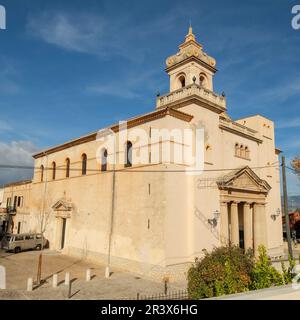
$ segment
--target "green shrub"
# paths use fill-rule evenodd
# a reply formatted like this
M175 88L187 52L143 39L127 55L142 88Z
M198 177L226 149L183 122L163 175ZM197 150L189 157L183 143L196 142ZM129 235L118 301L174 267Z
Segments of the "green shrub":
M200 260L196 260L194 265L189 269L188 276L188 286L189 298L194 299L207 298L221 295L247 291L250 285L251 279L251 274L253 266L253 258L251 252L243 253L243 250L235 246L224 247L216 248L210 253L205 252L205 256Z
M295 275L293 271L293 270L296 265L296 263L290 255L289 254L289 259L288 257L289 262L289 266L287 269L286 267L284 263L285 262L281 262L282 271L282 275L285 283L286 284L292 283L292 281Z
M273 267L271 262L267 254L265 246L259 246L258 250L259 252L259 256L254 265L251 276L251 282L250 289L259 289L268 288L272 286L284 285L284 277Z

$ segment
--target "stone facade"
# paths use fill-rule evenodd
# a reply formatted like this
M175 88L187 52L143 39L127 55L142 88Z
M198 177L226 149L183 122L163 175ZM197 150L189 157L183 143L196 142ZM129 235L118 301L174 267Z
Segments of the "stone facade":
M131 139L131 165L121 163L111 164L106 160L111 157L126 158L129 148L117 148L116 153L107 148L104 163L103 152L99 159L96 155L103 143L96 132L34 154L35 170L32 182L28 184L6 186L4 194L4 203L17 196L24 196L23 208L18 208L13 218L14 231L29 232L44 232L52 248L74 256L83 257L158 278L165 276L174 277L182 276L189 265L205 251L229 242L257 251L258 244L264 244L271 255L282 255L282 221L275 213L281 208L280 189L279 150L275 148L274 122L259 115L233 121L227 113L226 98L213 92L213 77L216 72L216 61L205 53L190 29L178 54L167 59L166 71L170 77L170 93L157 97L155 111L128 120L127 125L128 136L137 129L146 132L147 142L142 144ZM193 167L187 164L176 161L172 152L170 161L165 161L160 151L168 144L171 151L178 145L184 148L186 143L176 141L172 135L160 139L155 148L150 138L154 129L182 130L198 127L204 128L204 171L198 174L188 174L185 170ZM121 141L123 132L122 126L118 124L107 128ZM143 152L149 156L149 163L140 165L136 159Z

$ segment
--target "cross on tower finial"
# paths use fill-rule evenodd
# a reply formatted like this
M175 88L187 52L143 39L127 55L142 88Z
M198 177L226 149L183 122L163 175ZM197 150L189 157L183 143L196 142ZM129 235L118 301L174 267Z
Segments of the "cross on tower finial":
M192 34L192 23L190 18L189 23L189 34Z
M191 40L195 41L196 39L195 40L195 35L193 33L192 24L190 19L189 24L190 22L189 26L189 30L187 35L186 36L185 42L191 41Z

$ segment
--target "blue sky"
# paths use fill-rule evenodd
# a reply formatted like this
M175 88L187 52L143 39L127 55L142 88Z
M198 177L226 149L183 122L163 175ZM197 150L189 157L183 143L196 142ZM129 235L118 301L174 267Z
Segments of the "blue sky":
M292 8L298 1L279 0L243 1L200 0L192 1L99 1L94 0L50 1L0 0L0 4L7 8L7 30L0 32L0 163L30 164L32 152L45 147L57 144L132 116L153 110L157 91L163 93L168 91L168 78L164 71L166 57L175 53L187 32L188 24L191 19L195 35L207 53L216 58L218 71L214 83L216 93L226 91L229 114L235 119L259 113L274 120L276 124L277 146L283 150L288 160L300 153L300 68L299 64L300 48L300 30L296 31L291 28ZM29 173L2 171L0 173L0 183L17 178L26 178ZM295 176L289 173L289 194L300 194L300 186Z

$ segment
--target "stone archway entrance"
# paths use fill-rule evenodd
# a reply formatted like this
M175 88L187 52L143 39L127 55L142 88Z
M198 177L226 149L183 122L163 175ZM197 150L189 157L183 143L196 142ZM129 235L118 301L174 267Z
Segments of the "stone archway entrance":
M217 182L220 190L221 210L220 233L221 243L225 245L229 243L242 247L246 250L253 249L256 254L260 244L267 246L267 223L265 206L266 202L266 196L271 188L267 182L261 179L248 167L244 167L229 174L223 177Z
M67 245L68 237L67 239L68 222L70 219L72 215L72 211L73 207L71 203L67 202L64 200L60 200L52 207L55 212L56 221L55 224L55 242L54 246L56 250L63 250Z

